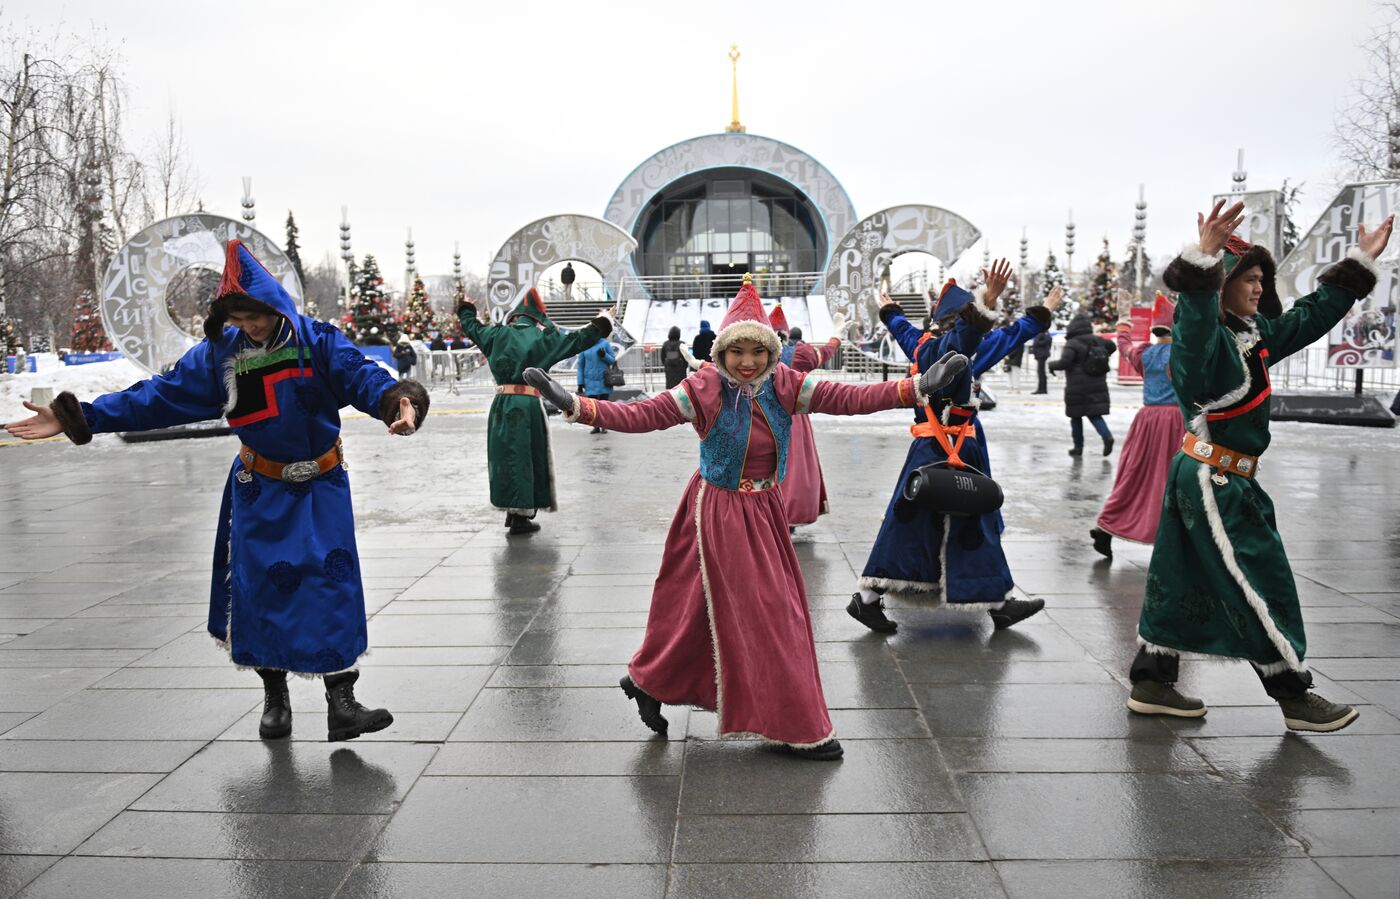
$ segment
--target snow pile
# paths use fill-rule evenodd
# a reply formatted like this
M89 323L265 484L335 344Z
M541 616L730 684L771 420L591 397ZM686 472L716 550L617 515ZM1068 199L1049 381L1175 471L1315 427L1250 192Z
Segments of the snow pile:
M11 421L28 415L21 402L30 399L31 391L37 387L52 387L55 395L63 390L72 391L80 400L87 401L100 394L119 391L149 376L145 371L125 358L111 361L71 366L64 365L55 354L37 354L37 372L0 377L0 421Z

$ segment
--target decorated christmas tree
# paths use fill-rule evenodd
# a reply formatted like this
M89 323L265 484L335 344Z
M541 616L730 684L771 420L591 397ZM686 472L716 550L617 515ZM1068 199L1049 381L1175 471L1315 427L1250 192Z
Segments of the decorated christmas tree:
M415 272L413 284L404 314L399 321L402 331L412 339L427 339L428 332L434 329L433 313L422 277Z
M1116 264L1112 262L1108 238L1104 237L1103 246L1092 271L1088 286L1087 305L1094 324L1106 324L1117 320L1115 298L1118 285L1118 274Z
M84 289L79 296L74 311L72 336L70 344L73 351L79 353L110 352L112 348L94 303L92 293Z
M1055 314L1054 321L1062 327L1071 318L1076 306L1069 298L1064 276L1058 266L1054 253L1052 249L1048 254L1044 267L1039 277L1039 296L1042 302L1056 286L1060 288L1065 292L1066 298Z
M363 263L355 272L351 294L351 310L344 330L355 342L372 345L385 345L391 342L391 330L387 296L383 286L384 282L375 259L371 254L366 254Z

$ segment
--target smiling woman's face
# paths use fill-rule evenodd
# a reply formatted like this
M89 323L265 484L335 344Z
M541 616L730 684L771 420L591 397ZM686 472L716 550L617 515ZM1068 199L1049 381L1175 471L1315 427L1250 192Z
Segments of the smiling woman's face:
M741 339L726 348L726 367L730 374L741 381L751 381L768 368L769 360L769 352L767 347L753 340Z

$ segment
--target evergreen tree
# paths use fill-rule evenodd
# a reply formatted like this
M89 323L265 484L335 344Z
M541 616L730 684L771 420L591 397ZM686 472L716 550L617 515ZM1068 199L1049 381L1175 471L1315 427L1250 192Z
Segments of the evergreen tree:
M1286 257L1298 244L1301 240L1301 234L1294 218L1299 200L1299 195L1305 183L1290 186L1289 179L1285 178L1281 186L1283 213L1281 243L1282 257Z
M1054 252L1050 249L1043 269L1039 276L1039 296L1042 303L1055 287L1059 287L1065 294L1065 298L1054 316L1054 321L1061 326L1068 322L1076 308L1076 304L1068 298L1068 292L1063 274L1059 268Z
M100 315L95 307L91 291L85 289L80 294L74 311L71 344L72 350L79 353L110 352L112 348L100 319Z
M1119 283L1126 291L1137 292L1137 267L1136 244L1130 241L1125 253L1125 260L1119 274ZM1137 301L1150 304L1150 298L1155 295L1154 274L1150 257L1144 246L1142 254L1143 271L1142 288L1142 295Z
M1106 324L1116 320L1115 299L1118 282L1117 266L1111 261L1108 237L1103 239L1103 247L1097 259L1089 281L1087 301L1088 308L1094 324Z
M384 282L375 259L370 253L365 255L363 265L356 270L351 297L351 309L345 332L356 342L373 345L384 345L391 343L390 318L386 293L383 287Z
M286 244L285 251L295 270L298 280L302 287L304 298L303 313L311 317L318 317L314 302L307 293L307 281L300 256L298 243L299 231L291 211L289 210L286 222Z
M403 332L413 339L426 339L429 331L434 330L434 316L422 277L415 272L413 284L404 314L399 322Z

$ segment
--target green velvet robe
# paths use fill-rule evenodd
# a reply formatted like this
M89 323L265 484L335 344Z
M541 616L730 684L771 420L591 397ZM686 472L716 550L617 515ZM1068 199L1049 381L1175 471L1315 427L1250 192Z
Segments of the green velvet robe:
M541 508L556 511L557 505L546 416L539 397L522 394L496 394L489 410L487 448L491 504L499 509L525 511ZM610 327L595 321L577 331L562 333L543 313L523 308L513 312L506 325L481 324L473 310L461 309L458 314L466 337L483 351L496 384L524 384L523 373L527 367L546 369L586 349L610 333Z
M1270 672L1305 669L1306 638L1294 579L1276 524L1273 505L1263 486L1270 466L1263 461L1256 479L1227 475L1224 486L1211 481L1212 468L1179 451L1171 465L1139 623L1139 637L1149 650L1171 654L1194 653L1248 659ZM1169 373L1189 428L1196 437L1248 455L1262 455L1271 441L1268 368L1324 336L1376 282L1369 269L1355 258L1342 261L1321 274L1319 290L1302 298L1277 319L1220 317L1223 266L1198 253L1177 258L1167 272L1168 285L1179 291Z

